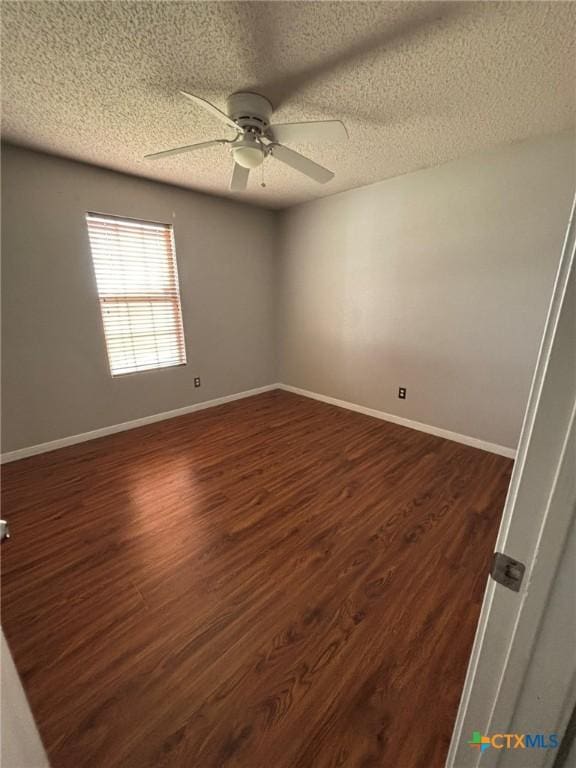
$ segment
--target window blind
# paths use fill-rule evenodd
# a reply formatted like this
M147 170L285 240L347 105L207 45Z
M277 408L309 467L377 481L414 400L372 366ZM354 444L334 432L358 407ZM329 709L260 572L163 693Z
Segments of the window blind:
M111 373L116 376L134 372L186 364L186 357L172 225L141 221L92 213L88 213L86 217Z

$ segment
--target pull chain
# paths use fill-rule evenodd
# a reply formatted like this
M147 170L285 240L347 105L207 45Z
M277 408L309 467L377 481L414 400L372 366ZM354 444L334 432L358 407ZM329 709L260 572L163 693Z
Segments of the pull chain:
M261 181L260 186L265 189L266 185L264 181L264 163L263 161L260 167L261 167Z

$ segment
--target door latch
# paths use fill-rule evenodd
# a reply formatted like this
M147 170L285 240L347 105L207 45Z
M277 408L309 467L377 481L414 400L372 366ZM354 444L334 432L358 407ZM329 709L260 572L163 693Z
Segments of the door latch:
M491 577L498 583L516 592L520 590L521 585L525 571L525 566L522 562L515 560L503 553L495 552L493 558L490 573Z

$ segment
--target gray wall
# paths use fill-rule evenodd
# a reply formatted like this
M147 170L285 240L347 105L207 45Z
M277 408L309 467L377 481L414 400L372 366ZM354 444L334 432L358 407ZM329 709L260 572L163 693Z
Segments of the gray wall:
M271 212L8 146L3 148L2 203L2 317L3 451L13 450L269 384L275 381L274 292L276 216ZM109 371L84 216L87 210L174 223L188 363L185 367L133 374L112 379ZM194 390L192 378L202 376L202 387Z
M3 451L10 451L279 381L509 447L516 444L574 188L574 138L564 135L519 144L320 200L279 214L11 147L4 147L2 187L2 293ZM84 218L87 209L174 223L188 361L188 366L110 378ZM398 385L408 387L408 400L397 400ZM193 376L202 376L202 389L193 389Z
M280 378L281 382L509 447L516 446L569 214L575 179L574 138L566 134L510 146L310 203L285 211L281 220L280 313ZM408 387L407 401L397 399L398 386Z

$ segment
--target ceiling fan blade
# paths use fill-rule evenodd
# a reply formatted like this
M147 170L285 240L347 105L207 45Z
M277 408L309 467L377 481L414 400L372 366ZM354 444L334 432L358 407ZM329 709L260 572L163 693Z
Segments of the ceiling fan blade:
M329 181L334 177L334 173L316 163L297 152L279 144L271 146L271 152L272 156L296 170L297 170L314 180L322 184Z
M222 144L231 143L227 140L223 139L221 140L215 140L193 144L149 154L143 156L147 159L157 159L170 156L197 150L200 149Z
M231 118L211 103L200 97L180 90L180 94L194 103L203 108L211 114L226 124L231 128L237 132L241 132L241 130Z
M281 143L290 142L300 143L315 142L336 142L348 139L348 133L343 123L338 120L333 120L329 121L318 121L298 123L277 124L271 125L268 132L274 141Z
M237 192L243 191L246 189L250 170L236 163L234 165L232 176L230 183L230 190Z

